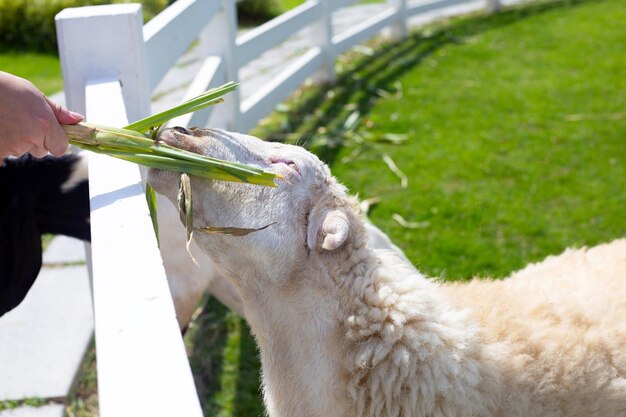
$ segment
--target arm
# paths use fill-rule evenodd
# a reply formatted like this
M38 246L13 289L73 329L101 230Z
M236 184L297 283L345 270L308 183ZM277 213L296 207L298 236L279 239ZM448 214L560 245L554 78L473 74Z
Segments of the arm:
M68 139L60 124L74 124L79 122L83 119L82 115L68 110L50 100L29 81L0 71L0 165L3 158L10 155L19 156L29 152L36 157L43 157L49 152L55 155L62 155L68 148Z

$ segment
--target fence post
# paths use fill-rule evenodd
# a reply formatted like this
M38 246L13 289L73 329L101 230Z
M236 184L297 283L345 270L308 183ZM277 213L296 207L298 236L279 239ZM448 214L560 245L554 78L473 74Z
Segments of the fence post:
M202 417L202 410L195 388L161 258L150 220L138 167L134 164L97 154L89 154L92 247L91 266L98 368L99 415L103 417L149 416L154 417L168 417L173 416ZM89 121L118 126L147 115L150 111L150 99L141 7L136 3L65 9L55 17L68 106L85 113Z
M314 74L313 78L315 82L327 82L331 83L336 80L335 65L335 56L332 41L333 34L332 21L332 9L331 0L314 0L320 8L320 18L309 28L313 45L320 48L322 56L322 67Z
M395 23L391 27L391 35L393 39L397 40L401 40L406 38L408 34L408 17L406 12L407 4L407 0L388 0L389 5L396 11L396 16Z
M215 55L221 57L225 80L239 82L236 44L237 32L237 21L236 0L221 0L221 9L205 27L199 35L200 47L204 57ZM235 90L226 97L224 103L214 107L210 118L212 127L224 128L235 131L239 131L241 126L240 105L241 98L239 90Z
M106 80L117 79L123 86L123 96L128 118L131 122L150 114L150 97L145 46L143 39L143 20L140 4L119 4L77 8L64 9L55 18L61 63L65 86L67 107L80 112L85 112L85 85L87 81Z
M498 12L501 8L501 4L500 0L486 0L486 9L488 12L493 13Z

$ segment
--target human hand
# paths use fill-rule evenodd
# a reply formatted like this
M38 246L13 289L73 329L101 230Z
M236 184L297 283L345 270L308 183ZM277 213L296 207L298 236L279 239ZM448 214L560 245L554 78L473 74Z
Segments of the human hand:
M83 120L83 116L79 114L68 110L49 99L30 82L19 77L0 71L0 165L3 158L10 155L20 156L28 152L34 156L39 158L51 153L57 156L64 154L68 146L68 138L60 124L75 124Z

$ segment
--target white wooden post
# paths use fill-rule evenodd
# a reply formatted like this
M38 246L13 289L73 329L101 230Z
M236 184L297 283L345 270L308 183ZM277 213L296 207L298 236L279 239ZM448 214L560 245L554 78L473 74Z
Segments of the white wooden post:
M150 96L147 75L145 47L143 40L143 22L140 4L124 4L65 9L57 15L56 19L60 57L64 80L67 104L70 109L85 113L85 84L88 80L92 81L100 79L117 79L122 83L127 116L131 122L150 114Z
M312 44L320 48L322 60L321 68L314 74L313 78L315 82L327 82L331 83L336 80L335 65L335 56L332 41L333 34L332 21L332 9L331 0L308 0L315 1L320 9L319 19L311 25L310 29Z
M200 46L203 56L207 57L213 55L221 56L226 81L238 82L238 67L236 49L237 23L236 0L216 0L221 2L221 9L201 32L199 36ZM224 103L214 107L211 114L210 123L212 127L224 128L235 131L240 131L240 92L236 90L226 96Z
M498 12L501 8L501 4L500 0L486 0L486 10L489 12L493 13Z
M92 249L91 258L98 371L99 413L102 417L119 417L147 415L154 417L186 416L201 417L202 412L179 329L173 304L145 200L140 172L136 165L102 155L90 154L89 163ZM85 113L88 121L123 127L129 120L146 116L150 107L140 4L124 4L66 9L56 16L59 46L69 107Z
M406 38L408 34L408 15L406 11L407 7L407 0L388 0L388 2L393 9L395 10L396 14L396 18L394 22L391 27L391 35L393 39L397 40L401 40Z

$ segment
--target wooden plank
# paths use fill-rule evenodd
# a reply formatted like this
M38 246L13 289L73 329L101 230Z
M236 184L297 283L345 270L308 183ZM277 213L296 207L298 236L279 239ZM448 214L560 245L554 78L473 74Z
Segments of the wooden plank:
M220 1L212 0L178 0L173 3L145 25L143 31L143 36L146 43L146 50L149 73L149 85L150 91L154 90L163 77L175 63L181 55L197 37L199 33L218 11L220 7Z
M279 103L283 101L322 65L322 55L320 47L315 47L300 57L263 88L244 101L241 106L242 120L242 131L247 132L256 125L259 120L269 114Z
M396 18L391 27L391 38L397 41L404 39L408 36L408 21L406 13L407 1L409 0L387 0L387 2L396 12Z
M317 0L320 7L320 18L310 26L309 35L313 46L321 48L322 60L321 68L314 74L313 79L314 83L331 83L336 81L335 62L335 57L333 53L333 46L332 42L333 32L333 0Z
M126 101L126 114L131 122L150 114L150 97L147 76L146 55L142 32L143 22L140 4L116 4L63 9L55 18L61 63L63 74L67 107L79 112L85 112L85 80L117 78L124 86L124 93Z
M216 56L211 56L206 59L192 82L186 92L182 102L192 99L210 88L217 87L219 84L224 82L224 70L221 57ZM214 106L210 106L206 108L190 114L183 115L171 120L166 124L169 126L180 126L187 127L192 126L205 127L212 110Z
M202 412L176 318L174 308L145 199L139 168L134 164L97 154L90 154L89 162L94 305L100 416L105 417L134 417L138 416L165 417L177 416L202 417ZM121 87L117 80L90 84L86 88L86 115L89 121L116 126L124 125L126 121Z
M333 37L334 53L335 56L339 55L346 51L355 45L370 38L376 33L380 31L392 23L396 17L396 11L392 9L388 9L378 14L355 26L351 29L343 32Z
M260 26L245 33L237 38L237 62L239 66L242 66L261 54L284 41L287 37L309 25L313 22L321 17L321 9L319 3L308 1L303 4L279 16Z
M406 13L408 17L413 16L419 14L426 13L447 7L469 2L466 0L440 0L433 2L429 2L409 3L407 6Z
M335 0L331 2L332 11L333 10L335 10L349 6L357 2L357 0Z

